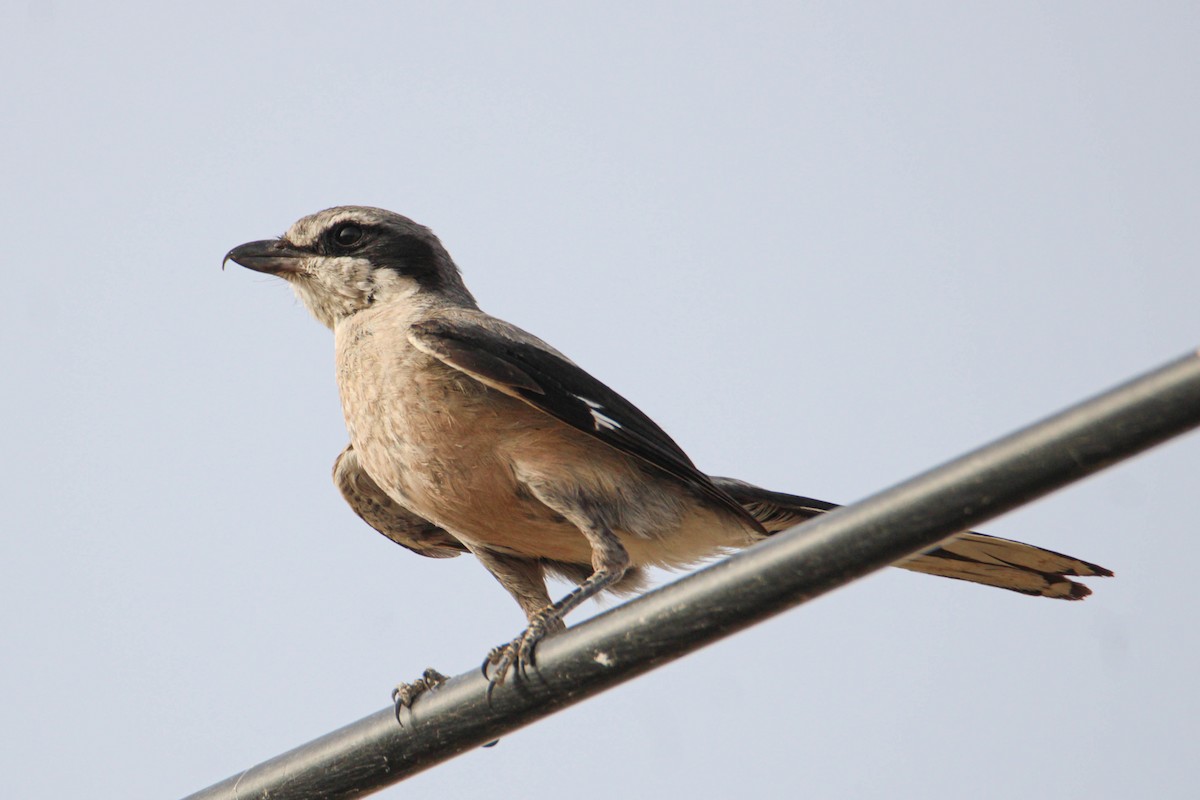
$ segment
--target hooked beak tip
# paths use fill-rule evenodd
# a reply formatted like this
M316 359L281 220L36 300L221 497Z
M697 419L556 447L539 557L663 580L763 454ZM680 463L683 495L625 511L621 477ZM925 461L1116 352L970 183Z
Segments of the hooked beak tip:
M250 270L278 275L297 273L301 271L300 261L308 254L293 247L284 240L274 239L250 242L231 249L222 260L222 271L230 260Z

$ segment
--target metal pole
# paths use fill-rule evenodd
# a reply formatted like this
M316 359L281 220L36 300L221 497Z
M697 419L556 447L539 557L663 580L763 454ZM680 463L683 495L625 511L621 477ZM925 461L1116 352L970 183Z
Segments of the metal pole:
M536 669L497 688L488 703L484 676L475 668L421 697L399 725L390 707L190 796L190 800L348 798L373 792L774 615L980 523L1200 425L1200 357L1194 353L1056 415L858 503L834 511L607 612L540 644Z

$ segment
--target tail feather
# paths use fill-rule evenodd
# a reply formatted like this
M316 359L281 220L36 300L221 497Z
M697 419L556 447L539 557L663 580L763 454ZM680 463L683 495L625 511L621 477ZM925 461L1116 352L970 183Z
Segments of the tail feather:
M942 543L937 547L894 564L907 570L993 586L1025 594L1078 601L1092 593L1088 587L1067 577L1112 576L1112 572L1106 568L1056 552L1015 541L968 531ZM713 478L714 483L732 496L771 533L781 532L826 511L838 508L837 504L765 490L744 482L726 478Z
M931 550L895 565L908 570L995 586L1026 594L1072 600L1082 599L1092 593L1087 586L1071 580L1066 576L1112 576L1111 570L1065 555L1011 540L971 532L963 534Z

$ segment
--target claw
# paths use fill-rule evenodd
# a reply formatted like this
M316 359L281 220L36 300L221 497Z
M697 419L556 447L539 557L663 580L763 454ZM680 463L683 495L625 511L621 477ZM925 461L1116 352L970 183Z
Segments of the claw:
M488 682L486 698L490 706L493 692L496 686L504 683L515 656L515 641L492 648L483 662L482 671ZM488 672L489 665L495 667L489 676Z
M446 676L432 668L427 668L421 677L411 683L401 683L396 686L391 695L397 721L402 726L401 712L403 708L411 708L412 704L421 694L435 689L447 680Z
M539 624L540 620L530 625L520 639L520 643L517 652L516 663L523 677L527 677L529 667L536 668L534 649L536 645L546 634L545 624Z
M515 668L516 674L523 679L528 679L530 668L536 669L535 647L546 636L549 627L557 621L552 608L548 608L542 615L535 616L528 627L517 638L506 644L495 647L488 654L482 666L482 672L488 679L487 699L489 704L495 687L504 683L510 669ZM488 666L494 667L492 674L488 674Z
M426 668L423 673L423 679L430 690L436 689L448 680L447 676L432 668Z

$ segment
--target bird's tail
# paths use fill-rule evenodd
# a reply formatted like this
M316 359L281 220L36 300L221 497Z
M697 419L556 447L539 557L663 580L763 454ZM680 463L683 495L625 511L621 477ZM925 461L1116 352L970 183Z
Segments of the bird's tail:
M1112 576L1111 570L1070 556L1019 542L968 531L925 552L899 562L894 565L908 570L989 585L1025 594L1071 600L1081 599L1092 593L1089 588L1069 577ZM736 499L771 534L785 530L819 514L837 508L837 504L765 490L744 482L726 478L713 478L713 482Z

